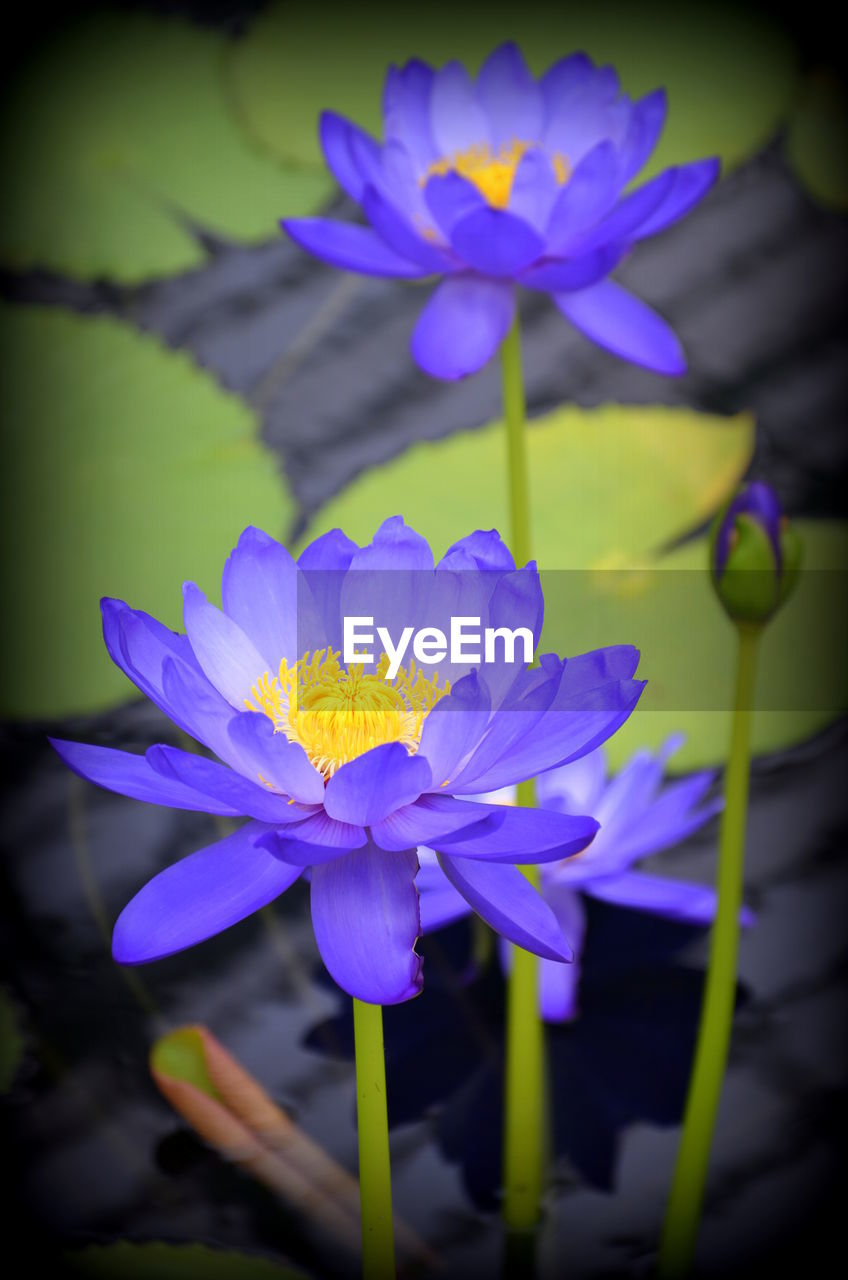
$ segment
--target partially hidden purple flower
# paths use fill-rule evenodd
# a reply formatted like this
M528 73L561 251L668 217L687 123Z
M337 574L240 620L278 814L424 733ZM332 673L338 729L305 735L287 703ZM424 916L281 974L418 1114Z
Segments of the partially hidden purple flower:
M475 82L456 60L436 70L418 60L388 70L383 99L384 139L382 144L342 116L325 111L319 128L327 164L343 189L363 210L368 227L319 218L283 220L283 228L305 250L337 267L366 275L408 278L443 277L420 316L412 338L412 353L423 371L450 381L474 373L491 358L510 328L514 316L516 285L550 295L562 314L593 341L618 356L665 375L683 373L685 359L675 334L654 311L607 277L636 243L663 230L689 212L716 182L720 161L711 158L667 169L638 188L630 185L653 151L666 119L666 95L660 89L634 102L622 92L613 67L598 67L582 52L560 59L538 81L530 74L519 48L508 42L489 55Z
M545 1020L564 1023L577 1017L580 959L587 922L581 894L697 926L711 923L718 901L713 889L697 884L647 874L633 869L633 863L682 841L708 821L721 808L721 800L705 800L714 779L712 772L701 772L662 786L665 761L683 741L675 736L657 755L641 750L610 780L606 775L605 753L601 747L575 762L542 775L537 782L537 796L540 806L561 813L590 812L601 825L591 845L579 856L566 861L545 863L541 868L542 892L575 952L575 962L569 965L552 965L543 958L540 965L540 1006ZM432 857L421 852L422 870L419 878L422 924L427 933L467 914L467 906L455 892ZM754 917L744 908L741 921L749 925ZM502 948L502 963L509 964L509 949Z
M365 1001L388 1004L407 1000L422 988L416 847L429 845L453 890L503 936L555 962L572 958L554 913L513 864L558 861L584 849L598 828L594 819L550 810L482 806L467 797L539 774L592 750L624 723L644 685L633 678L639 653L629 646L610 647L567 660L545 654L537 667L507 659L506 645L487 664L446 660L437 670L408 662L389 680L384 655L374 667L341 664L343 617L371 616L397 639L406 626L475 615L489 628L527 627L537 645L545 606L535 565L519 570L496 531L474 533L455 544L436 565L428 543L397 516L383 523L370 545L359 547L337 529L309 544L296 563L284 547L258 529L246 529L224 567L221 611L191 582L183 586L185 636L115 599L102 601L105 643L114 661L175 723L218 758L159 744L138 755L99 746L56 740L53 745L72 770L104 787L143 801L249 820L239 830L158 873L125 908L114 927L113 955L123 965L148 962L202 942L270 902L308 871L314 934L327 969L342 988Z
M715 589L726 611L736 623L759 625L766 622L791 593L797 582L803 551L800 539L785 517L778 496L769 485L760 480L745 485L716 517L712 534L711 571Z

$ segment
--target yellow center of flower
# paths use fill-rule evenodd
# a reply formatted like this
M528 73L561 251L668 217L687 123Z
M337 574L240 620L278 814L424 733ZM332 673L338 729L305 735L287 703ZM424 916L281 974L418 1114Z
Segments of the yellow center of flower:
M495 150L488 144L478 144L460 152L442 158L432 163L420 181L423 187L431 176L442 176L455 172L473 183L491 207L504 208L508 205L516 172L520 161L526 152L536 145L522 140L514 139ZM561 185L568 180L571 170L566 157L557 152L551 159L557 180Z
M417 751L425 715L451 689L448 681L440 688L438 673L429 678L411 662L408 673L402 667L393 680L384 679L390 661L384 653L373 673L366 674L361 664L344 670L339 661L340 653L327 649L308 653L291 667L283 659L277 677L265 672L251 689L252 700L246 700L247 709L264 713L272 720L276 731L285 733L289 741L300 743L314 767L328 780L340 766L378 745L398 741L411 753Z

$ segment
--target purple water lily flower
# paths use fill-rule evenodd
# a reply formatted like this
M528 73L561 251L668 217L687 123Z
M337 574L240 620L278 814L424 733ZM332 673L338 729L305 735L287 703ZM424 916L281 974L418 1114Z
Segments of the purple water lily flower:
M651 155L666 120L666 95L660 89L635 102L622 93L613 67L596 67L583 52L557 61L537 82L518 48L509 42L492 52L474 81L458 61L435 70L417 59L387 73L383 103L385 141L381 144L353 123L330 111L322 114L320 132L327 164L343 189L363 209L368 227L319 218L283 220L282 226L301 247L336 267L367 275L409 278L444 277L420 316L412 338L412 353L423 371L450 381L476 372L492 357L513 323L516 285L549 294L564 316L594 342L622 358L669 376L683 373L686 363L676 335L654 311L607 277L635 243L666 228L689 212L717 180L720 162L713 158L669 168L635 190L629 186Z
M610 736L630 714L644 685L633 678L639 652L623 645L565 660L546 654L538 667L507 660L506 645L488 665L446 660L436 673L410 663L388 679L384 658L372 669L339 661L343 617L371 615L394 635L416 620L475 615L492 628L527 626L537 644L545 606L535 565L518 570L496 531L474 533L454 545L437 565L426 541L396 517L383 523L370 545L360 548L337 529L315 540L295 562L285 548L259 529L246 529L224 567L221 611L191 582L183 586L185 635L174 634L151 617L111 598L102 602L105 642L114 661L173 721L218 758L157 744L142 755L61 740L52 743L71 769L101 786L148 802L250 820L233 834L185 858L154 877L125 908L114 927L113 955L123 965L152 961L201 942L274 900L308 869L315 940L328 970L341 987L362 1000L389 1005L415 996L422 984L416 848L429 845L456 893L506 938L555 962L572 956L553 912L513 864L560 860L585 848L598 827L592 818L545 810L522 810L474 803L467 796L515 782L579 757Z
M537 800L543 808L561 813L590 812L601 824L595 839L581 856L560 863L550 862L541 867L543 894L576 954L572 965L553 965L543 958L540 967L540 1003L543 1017L550 1022L568 1022L578 1015L579 958L583 948L586 920L581 894L694 925L711 923L718 903L715 890L698 884L649 875L632 869L634 862L684 840L720 809L721 799L704 802L715 776L705 771L662 787L665 762L682 741L672 737L657 756L647 751L638 751L615 777L607 779L603 747L587 754L575 762L546 773L537 780ZM434 857L421 850L422 869L419 878L422 926L427 933L467 914L468 907L442 873ZM741 919L749 925L753 918L746 908ZM502 948L502 962L509 964L509 949Z

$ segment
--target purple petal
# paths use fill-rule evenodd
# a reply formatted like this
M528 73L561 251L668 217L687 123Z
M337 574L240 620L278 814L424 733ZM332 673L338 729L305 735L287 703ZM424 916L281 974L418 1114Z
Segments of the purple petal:
M587 847L600 826L592 817L563 814L550 810L502 805L477 804L493 820L491 827L455 832L433 842L436 849L453 857L472 858L489 861L528 864L556 861L573 856Z
M583 52L576 52L561 58L549 68L540 81L540 86L547 120L559 111L562 103L574 95L577 90L588 83L592 76L594 65L591 59Z
M778 572L782 572L782 554L780 529L783 511L776 493L767 483L756 481L748 484L739 492L726 509L719 528L714 554L715 570L718 577L722 576L728 557L736 518L741 515L749 516L763 528L771 544Z
M541 256L545 249L545 243L541 235L526 221L505 210L486 206L468 214L454 225L450 237L453 248L466 264L485 275L497 277L510 277L524 270Z
M251 822L229 837L192 854L155 876L127 905L116 922L113 935L113 956L118 963L130 965L153 961L195 945L237 923L280 895L301 875L301 868L287 865L258 843L269 830L265 825Z
M208 687L209 695L220 701L221 708L229 710L228 705L212 687L202 674L187 637L175 634L145 612L133 610L122 601L106 598L101 601L104 640L111 658L136 686L185 731L194 737L200 737L195 717L189 708L184 715L175 709L165 694L163 683L163 675L166 659L176 663L199 678Z
M427 540L406 524L401 516L393 516L385 519L377 530L370 544L356 550L351 560L350 569L352 574L365 570L374 575L379 572L394 571L404 571L422 575L434 567L433 555ZM352 580L348 574L347 583Z
M296 822L305 816L303 809L289 804L288 798L276 794L216 761L169 746L159 745L150 748L146 754L150 765L158 774L193 788L213 801L217 798L224 801L240 814L268 823L287 823Z
M455 889L438 865L422 864L416 879L416 885L419 895L419 908L422 935L443 927L471 913L471 907L464 897Z
M723 803L720 797L708 804L700 804L715 779L712 773L701 773L665 787L662 793L645 806L643 811L628 815L625 810L618 824L621 828L617 842L621 857L630 862L682 842L701 827L721 810Z
M649 158L655 147L664 126L667 112L667 97L665 89L658 89L639 100L633 105L624 140L620 152L622 168L622 185L626 185L641 169Z
M552 910L520 871L513 865L474 861L470 859L455 860L440 853L439 863L451 883L477 913L496 931L526 949L553 960L568 961L572 959L572 952L563 936Z
M446 250L427 241L418 234L404 217L371 186L366 186L363 196L363 209L374 230L391 249L406 259L418 263L427 273L438 274L454 269L452 261Z
M251 686L267 669L266 662L236 622L208 602L204 594L195 584L188 582L183 585L184 613L184 624L195 655L207 678L231 705L241 710L250 696Z
M547 234L549 252L552 256L568 253L570 246L583 231L597 223L612 207L621 188L619 160L615 147L608 141L603 141L589 152L577 166L558 198L551 213Z
M422 731L418 754L430 764L434 786L443 786L457 772L480 740L487 726L491 712L491 700L488 688L475 671L457 681L453 686L449 695L438 702L425 719ZM416 843L426 843L426 837Z
M465 276L445 281L437 288L419 317L411 342L411 350L416 363L431 376L452 382L478 371L495 353L506 336L513 321L515 303L513 287L503 283Z
M265 669L275 674L283 657L290 663L298 659L297 610L297 569L291 555L279 542L260 530L249 526L241 535L237 545L225 564L222 582L222 601L224 610L238 625L265 660Z
M364 847L369 840L363 827L336 821L323 812L319 811L299 824L273 833L266 842L284 861L304 867L317 865L345 855L350 851Z
M474 86L465 68L457 61L451 61L435 73L430 98L432 136L439 156L450 157L471 147L491 141L487 118L477 100Z
M581 254L589 253L609 244L629 243L635 238L641 227L662 204L674 187L676 169L669 169L627 195L616 204L611 213L590 230L576 237L572 244L572 251Z
M528 288L548 292L562 292L584 289L596 283L610 273L623 257L625 250L623 245L609 245L566 261L544 261L528 269L520 278L520 283Z
M327 165L344 191L357 203L361 203L365 180L359 158L363 153L370 156L369 170L379 166L380 147L375 140L353 123L331 111L324 111L321 116L319 129L321 143ZM358 152L354 153L352 143L354 135L358 140Z
M498 47L483 63L477 78L477 97L489 120L492 141L495 147L510 143L516 139L530 141L540 139L543 125L543 105L541 92L529 70L518 47L511 42Z
M485 571L513 571L516 567L512 554L496 529L490 530L478 530L452 544L440 565L444 563L451 554L460 550L469 554L479 569Z
M640 225L635 238L639 240L657 233L682 218L703 198L716 182L720 173L720 159L712 158L679 167L675 170L671 189L662 202Z
M314 540L302 551L298 559L298 567L303 570L332 571L346 572L359 546L339 529L333 529Z
M450 238L454 225L472 213L487 208L486 203L478 188L466 178L455 172L451 172L443 175L435 175L429 179L424 190L424 199L438 227L446 237Z
M551 770L541 775L537 780L537 801L543 807L555 808L562 812L582 814L589 813L596 817L595 808L604 788L606 776L605 750L601 747L560 768Z
M331 777L326 786L324 802L327 813L340 821L366 826L379 822L395 810L416 800L430 786L431 776L429 766L425 760L410 755L400 743L393 742L376 747L344 765Z
M695 925L708 925L713 921L717 907L717 896L714 890L703 885L646 875L640 872L629 872L618 876L598 878L584 885L584 891L604 901L645 911L664 917ZM740 912L740 923L750 927L756 917L744 906Z
M311 882L311 905L313 926L317 945L328 971L340 987L354 997L374 1004L395 1004L416 996L422 988L422 961L413 948L420 931L418 896L414 882L419 863L414 852L388 854L370 845L338 859L313 867Z
M68 767L80 776L108 790L146 802L177 808L212 813L227 816L240 816L244 811L232 802L231 797L209 795L173 778L164 777L155 771L146 757L114 749L50 738L51 744Z
M532 148L523 155L516 169L510 193L509 206L510 212L526 221L543 234L547 227L552 209L561 188L549 158L542 149Z
M574 1020L579 1013L578 992L581 970L581 960L586 928L586 917L580 893L556 887L545 887L545 899L553 910L564 936L574 952L574 961L569 965L544 959L540 960L538 973L540 1009L544 1020L551 1023L563 1023ZM511 971L512 949L507 943L502 943L500 949L502 965L505 972Z
M473 801L463 801L449 795L430 794L421 797L416 803L398 809L384 820L371 826L372 837L378 846L389 851L398 851L431 844L458 831L470 832L471 828L490 828L489 815L483 807Z
M194 726L189 732L213 751L218 757L247 778L253 779L255 772L250 763L242 758L229 736L229 726L234 717L233 709L202 674L168 657L164 662L162 680L165 700L173 710L173 717L177 723L186 722Z
M251 774L264 780L286 796L305 804L322 804L324 797L324 783L321 775L310 762L304 750L298 743L290 742L283 733L275 732L274 726L268 717L260 713L247 711L232 717L228 723L228 733L241 758L246 762Z
M389 67L383 98L384 133L387 143L396 138L409 148L420 169L424 170L437 157L430 125L430 98L434 76L433 68L418 60L411 60L403 68Z
M665 321L644 303L609 279L581 292L555 295L554 299L561 312L588 338L616 356L666 376L678 376L686 371L686 363L679 340Z
M386 245L372 229L317 217L285 220L281 224L290 237L302 248L321 260L341 269L362 274L383 277L417 278L427 274L420 265L402 258Z

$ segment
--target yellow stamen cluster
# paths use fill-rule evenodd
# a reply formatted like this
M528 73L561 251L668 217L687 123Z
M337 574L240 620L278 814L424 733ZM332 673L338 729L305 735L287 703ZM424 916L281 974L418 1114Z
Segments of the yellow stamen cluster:
M486 143L475 145L462 152L443 157L431 164L421 181L422 187L434 175L444 176L454 171L473 183L491 207L505 208L509 203L515 176L519 163L526 152L536 145L515 138L512 142L503 144L496 150ZM551 158L558 183L565 184L571 172L567 159L559 152Z
M411 661L408 673L401 668L392 681L385 678L390 661L384 653L373 673L366 674L361 664L344 669L339 662L340 654L329 649L308 653L291 667L283 659L277 677L265 672L251 688L252 700L246 700L247 708L268 715L276 730L303 747L312 763L327 780L344 764L376 746L395 741L402 743L411 754L417 750L425 717L439 699L451 691L448 681L440 688L438 673L429 678Z

